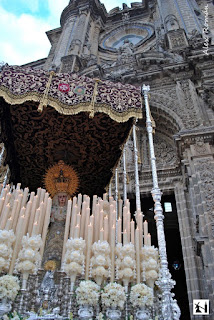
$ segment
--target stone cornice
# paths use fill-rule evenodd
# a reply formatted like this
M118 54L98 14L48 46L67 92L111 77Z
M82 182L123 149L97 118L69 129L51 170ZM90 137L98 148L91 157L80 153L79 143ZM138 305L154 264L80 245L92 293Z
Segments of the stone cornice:
M174 138L176 142L180 154L181 154L192 145L194 145L200 142L204 143L208 143L212 145L214 144L214 126L210 126L212 127L200 127L195 129L182 131L175 135Z

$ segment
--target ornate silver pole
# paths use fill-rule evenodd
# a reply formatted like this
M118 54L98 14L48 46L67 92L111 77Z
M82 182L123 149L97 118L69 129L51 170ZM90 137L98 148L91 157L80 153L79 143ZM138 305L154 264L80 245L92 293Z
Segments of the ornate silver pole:
M5 188L6 187L9 174L10 170L8 165L7 170L5 176L4 175L3 188Z
M112 190L111 181L109 184L109 188L108 192L109 190L108 194L109 192L109 197L113 196L112 195Z
M176 300L173 300L171 290L175 286L175 281L171 279L171 275L168 268L168 264L166 250L166 245L163 220L164 218L163 212L161 204L161 198L162 194L160 190L158 185L158 181L156 165L156 160L154 151L153 136L153 130L148 99L149 86L143 85L142 90L143 95L145 100L146 118L146 123L148 135L151 161L152 172L153 184L152 195L154 202L154 208L157 231L158 242L160 258L160 274L157 283L160 288L162 292L162 315L164 320L175 319L180 319L180 310L177 304Z
M5 149L5 148L4 144L3 144L0 155L0 168L2 166L3 162L3 157Z
M118 219L118 168L116 168L115 173L115 194L116 208L116 219Z
M136 131L136 127L134 123L133 128L133 133L134 151L135 169L135 184L136 202L136 213L139 210L141 210L140 191L139 181L138 166L138 151L137 146Z
M123 201L127 200L127 179L126 164L126 144L124 145L123 154Z
M116 211L116 219L115 234L115 241L117 245L117 237L118 221L118 168L116 168L115 173L115 193L116 209L115 207Z

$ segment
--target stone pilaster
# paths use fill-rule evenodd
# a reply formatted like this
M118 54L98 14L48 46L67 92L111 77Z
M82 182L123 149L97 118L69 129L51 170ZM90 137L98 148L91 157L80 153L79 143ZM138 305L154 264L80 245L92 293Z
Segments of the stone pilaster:
M177 138L183 164L184 171L187 173L186 181L187 187L187 194L189 198L189 215L188 219L181 229L182 234L187 232L187 236L183 238L181 242L190 242L183 245L184 257L186 256L186 269L188 286L194 286L198 283L200 291L200 298L209 299L211 304L210 310L213 310L214 292L214 168L213 147L214 127L209 127L187 133L180 134L180 139ZM196 290L190 289L193 300L198 294L198 289L196 286ZM180 207L177 212L182 212L182 216L181 220L183 220L184 208L178 200ZM193 245L194 241L195 260L194 264L194 254L191 254ZM193 259L192 264L188 265L190 259ZM197 271L194 282L194 270ZM208 319L214 319L212 313ZM190 273L188 276L188 269L190 269ZM191 226L188 232L188 226ZM188 238L189 231L189 240Z

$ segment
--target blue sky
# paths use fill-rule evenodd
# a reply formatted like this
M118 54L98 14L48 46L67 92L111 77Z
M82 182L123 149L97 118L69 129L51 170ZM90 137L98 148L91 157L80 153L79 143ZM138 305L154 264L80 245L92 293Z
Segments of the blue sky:
M45 33L47 31L56 28L60 26L60 17L62 10L66 7L70 0L0 0L0 61L6 62L10 64L17 64L17 65L26 63L46 57L48 54L50 47L49 41ZM122 3L129 4L134 1L124 0L100 0L106 7L107 11L108 11L117 6L122 7Z

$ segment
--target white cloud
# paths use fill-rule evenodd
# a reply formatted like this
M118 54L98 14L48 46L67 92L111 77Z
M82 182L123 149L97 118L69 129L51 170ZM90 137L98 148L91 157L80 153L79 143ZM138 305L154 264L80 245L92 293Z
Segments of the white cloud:
M19 17L17 17L13 14L6 12L4 9L0 8L0 30L4 30L4 32L1 32L0 43L1 52L0 53L0 61L6 62L10 64L22 64L43 58L47 56L50 46L49 42L46 36L45 31L51 29L50 24L40 19L37 19L32 16L24 14Z
M49 18L45 20L28 14L23 14L18 17L13 14L6 11L1 7L1 0L0 1L0 31L1 29L0 38L0 62L3 61L12 64L23 64L47 57L50 48L50 44L45 32L60 26L60 17L63 10L68 4L70 0L62 0L58 1L52 0L47 0L50 12ZM100 0L106 7L107 11L108 11L117 6L122 7L123 2L128 4L132 1L126 0ZM22 4L25 3L28 8L33 12L37 12L39 0L21 0Z
M21 0L21 2L20 0L21 4L28 8L31 12L37 12L39 7L39 0Z

